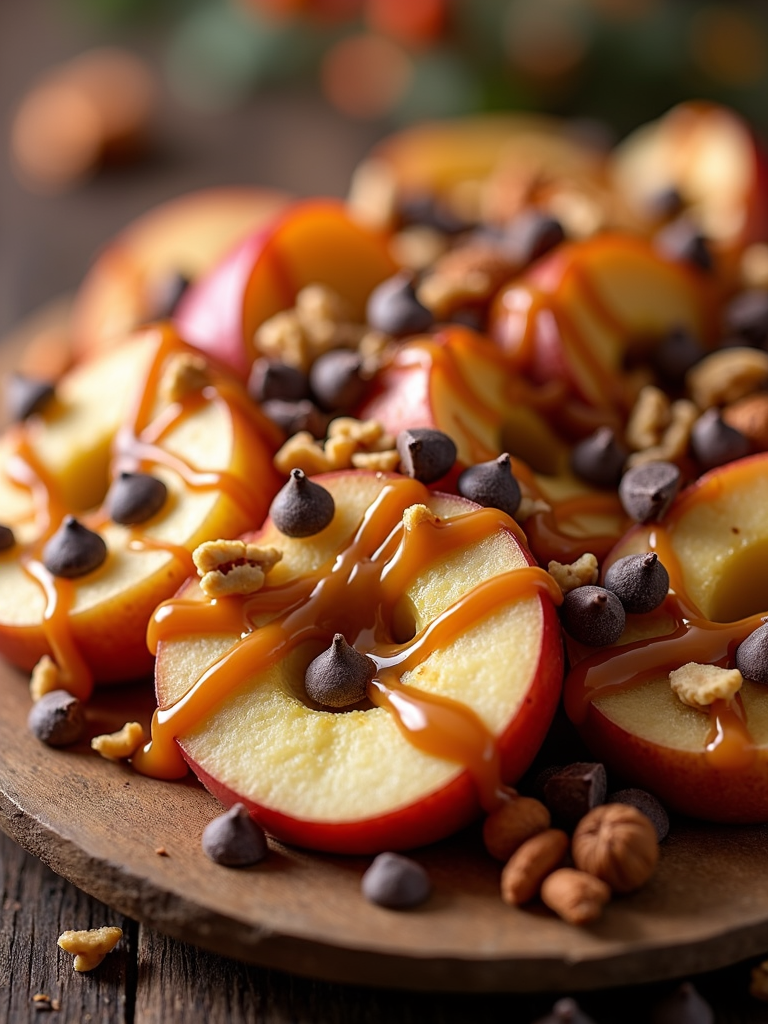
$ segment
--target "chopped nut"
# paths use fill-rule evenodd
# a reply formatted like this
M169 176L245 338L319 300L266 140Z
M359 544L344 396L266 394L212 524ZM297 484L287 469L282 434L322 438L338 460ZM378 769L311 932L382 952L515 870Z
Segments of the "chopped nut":
M141 724L137 722L128 722L118 731L111 734L104 734L94 737L91 741L91 747L106 759L116 761L129 758L135 753L137 749L145 743L147 737Z
M694 403L685 399L680 399L672 403L670 410L670 421L657 445L632 453L627 460L627 468L657 461L675 462L686 456L691 435L691 430L699 415L698 409Z
M552 512L552 507L545 500L538 498L532 498L526 495L523 495L514 518L519 522L524 522L533 515L540 513Z
M551 820L549 811L540 801L527 797L514 796L486 818L483 829L483 836L486 848L491 856L505 863L522 844L536 834L549 828Z
M576 867L601 879L616 892L628 893L642 886L652 875L658 860L658 842L654 826L644 814L632 805L617 803L595 807L582 818L573 834L572 853Z
M329 471L330 467L329 461L322 448L308 431L300 431L287 440L275 455L273 462L278 471L286 475L294 468L299 468L308 476Z
M746 397L725 407L722 414L723 421L729 426L735 429L748 438L755 450L760 451L768 451L768 393L761 392Z
M589 195L581 189L561 186L547 197L545 206L562 224L568 236L578 239L588 238L605 226L606 215L603 203L598 195Z
M374 158L369 158L359 164L353 175L347 202L352 216L365 225L376 230L383 230L389 228L395 220L397 204L397 182L395 174L389 162L385 160Z
M417 299L438 318L447 316L464 303L487 300L513 273L516 267L498 248L487 245L472 244L453 249L438 260L431 273L426 276L417 289Z
M604 906L609 902L611 893L609 886L604 882L591 874L570 868L560 868L546 878L542 884L541 897L543 902L569 924L578 925L586 925L596 920L601 916Z
M670 401L666 394L655 386L647 385L641 389L629 418L626 433L626 441L633 450L640 451L658 445L671 420Z
M390 360L392 354L397 347L390 336L381 331L373 330L367 330L358 343L357 350L362 359L361 373L369 379Z
M598 574L598 562L593 553L585 553L573 563L564 564L552 559L548 564L548 571L558 584L563 594L582 586L591 586L597 584Z
M341 323L351 320L351 310L347 301L335 290L324 284L317 283L306 286L297 293L295 306L297 315L302 325L306 327L317 321L328 321L336 323Z
M418 503L407 507L404 511L402 519L406 531L410 531L423 523L427 523L434 526L440 522L440 518L425 504Z
M686 375L686 385L692 399L702 411L714 406L726 405L764 388L768 383L768 353L749 347L734 347L720 350L712 353L691 368Z
M264 356L306 371L310 368L309 344L302 326L295 310L284 310L267 319L257 330L254 339L255 349Z
M756 243L747 247L741 255L739 270L743 286L750 288L768 288L768 246L764 243Z
M377 472L393 472L399 464L400 460L399 453L395 450L388 451L358 452L353 453L351 457L352 466L356 468Z
M79 972L88 971L96 967L116 945L122 937L122 928L109 926L95 929L77 931L71 930L63 932L58 939L58 944L61 948L75 957L74 964L74 970Z
M372 446L378 443L382 437L386 437L388 442L384 447L389 448L394 447L394 438L390 435L385 435L383 426L377 420L359 420L352 417L338 417L330 422L328 432L329 438L342 437L352 439L370 450L375 450Z
M768 1001L768 960L761 962L761 963L752 969L749 992L753 997L763 1001Z
M43 655L32 670L30 681L30 695L33 701L37 701L46 694L61 688L61 673L55 662L47 655Z
M569 845L569 837L564 831L549 829L527 840L515 851L502 872L501 885L501 895L504 902L511 905L520 905L532 900L538 893L545 878L561 864L566 855Z
M207 597L214 598L234 594L251 594L262 588L266 575L282 557L282 552L272 547L264 547L240 540L217 540L205 542L197 547L193 553L193 561L201 579L200 586Z
M358 442L351 437L337 436L330 436L324 445L324 451L330 469L336 470L347 468L352 464L352 459L353 453L358 449Z
M726 669L716 666L691 662L669 673L669 679L673 691L684 704L698 710L704 710L716 700L730 700L742 686L743 680L741 672L737 669Z
M160 392L163 400L169 403L179 402L189 395L202 391L210 382L210 376L208 364L203 356L187 352L176 354L170 359L163 372L160 385Z
M399 266L416 271L421 271L435 263L437 259L445 253L448 243L446 236L434 228L424 225L413 225L402 230L393 236L390 242L390 252Z

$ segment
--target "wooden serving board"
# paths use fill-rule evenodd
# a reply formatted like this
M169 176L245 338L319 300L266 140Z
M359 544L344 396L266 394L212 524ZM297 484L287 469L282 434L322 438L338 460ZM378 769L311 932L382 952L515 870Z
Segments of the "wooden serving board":
M119 911L174 936L247 961L329 980L406 988L475 991L577 990L666 978L713 969L768 950L768 873L765 869L768 828L723 828L692 824L676 827L663 845L660 868L649 886L631 897L614 900L599 923L585 930L567 926L541 908L514 910L502 904L498 895L499 869L484 852L477 830L416 853L433 878L435 894L423 908L408 912L391 912L366 903L358 887L368 860L317 855L273 844L268 860L249 870L230 870L211 863L202 852L200 838L204 826L221 808L196 782L167 783L139 776L126 766L105 761L83 744L65 751L46 748L25 729L30 702L24 675L0 664L3 713L0 723L0 825L19 843L69 880ZM129 717L148 723L153 701L149 682L101 691L87 709L89 735L115 729Z

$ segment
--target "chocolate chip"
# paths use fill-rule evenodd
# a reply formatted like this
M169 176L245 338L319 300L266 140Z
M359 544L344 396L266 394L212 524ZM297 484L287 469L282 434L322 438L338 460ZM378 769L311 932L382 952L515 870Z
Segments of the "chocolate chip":
M211 820L205 828L202 835L202 847L205 854L215 863L229 867L246 867L260 862L269 852L264 832L250 815L243 803L235 803L229 810Z
M631 518L640 523L646 523L663 519L677 494L681 480L680 470L675 464L664 461L654 461L629 469L622 478L618 490L620 500L624 509Z
M756 683L768 685L768 623L764 623L747 636L737 647L735 657L735 665L744 678Z
M601 427L588 437L576 445L571 454L571 467L574 473L583 480L599 487L615 487L619 482L624 464L628 455L626 448L618 442L612 429L608 427Z
M656 235L655 242L657 248L662 255L672 260L688 263L706 271L711 271L713 267L713 260L708 241L695 224L686 218L679 218L665 227Z
M583 1013L575 1000L569 998L565 998L557 1001L552 1008L552 1012L543 1018L538 1019L534 1024L595 1024L592 1018Z
M573 826L594 807L604 803L607 790L607 778L604 766L600 763L579 763L569 765L551 777L544 785L544 801L555 819L567 826Z
M20 422L32 415L41 412L55 395L54 385L49 381L33 378L20 373L12 373L8 379L6 387L6 404L9 416L14 422Z
M684 327L676 327L669 331L659 342L651 357L655 369L662 381L670 387L679 388L684 382L685 374L705 356L707 351L700 340Z
M612 644L620 638L625 626L625 611L618 597L610 591L598 586L582 586L571 591L565 595L561 609L561 616L563 627L574 639L588 646L604 646Z
M42 561L48 571L54 576L66 578L76 578L94 571L102 565L107 556L107 547L103 538L83 525L74 516L66 516L58 530L49 538L43 550Z
M35 737L47 745L56 747L74 744L82 738L85 728L85 717L82 702L65 690L59 689L44 694L32 707L28 716L28 727Z
M106 497L106 506L112 521L124 525L131 525L147 521L163 507L167 498L167 487L161 480L149 474L143 473L121 472L113 482Z
M632 555L619 559L611 565L605 575L604 586L618 596L627 613L638 614L648 613L659 607L666 597L669 589L669 574L654 551L642 554Z
M290 471L289 479L273 500L270 510L270 516L278 530L288 536L298 538L311 536L318 533L331 523L335 510L335 504L332 496L328 490L308 479L301 469L295 468Z
M396 853L387 852L378 855L363 876L361 886L364 897L372 903L392 909L407 909L423 903L431 893L431 882L425 869L414 861Z
M379 284L371 293L367 305L367 321L372 328L397 337L422 333L428 330L434 323L433 314L421 304L416 296L411 275L407 273L400 273Z
M398 205L398 212L403 226L414 225L427 226L445 234L456 234L466 230L468 226L467 222L456 215L430 193L415 193L401 198Z
M751 450L751 443L744 434L723 421L719 408L709 408L693 424L690 441L692 452L702 469L708 470L741 458L749 454Z
M666 810L657 798L645 790L634 788L627 788L608 795L606 802L627 804L634 807L646 816L652 823L656 831L658 842L662 842L668 834L670 826L669 817Z
M448 435L436 429L424 428L414 428L399 432L396 441L397 450L400 457L400 468L402 473L423 483L428 484L440 479L453 467L457 454L456 445Z
M564 765L550 765L538 772L533 781L530 788L531 795L544 802L544 790L548 780L563 770Z
M511 470L511 461L508 453L504 453L495 460L477 464L464 470L458 478L457 489L459 494L485 507L497 508L509 515L514 516L520 504L521 494L519 485Z
M726 333L734 336L744 343L754 347L764 347L768 341L768 291L760 289L749 289L738 294L726 306L724 316L724 325Z
M13 531L10 527L0 523L0 551L9 550L15 545L15 536Z
M314 403L308 400L290 401L275 398L264 401L261 407L264 415L291 436L300 431L307 431L315 438L324 438L326 433L329 420L328 415L320 410Z
M361 376L362 358L357 352L344 349L335 349L322 354L312 365L309 376L309 380L312 391L320 407L330 412L349 411L359 404L365 396L370 383Z
M566 237L561 222L551 215L537 208L530 207L521 211L508 225L506 234L505 247L520 265L526 265L543 255L562 242Z
M685 981L678 989L656 1004L651 1013L651 1024L715 1024L715 1015L711 1007L701 996L691 983Z
M309 382L306 374L300 369L275 360L259 358L252 364L247 387L248 393L253 400L260 403L273 399L277 399L287 402L295 402L310 398Z
M149 299L150 313L149 319L157 320L168 319L174 314L181 299L191 284L191 279L178 270L171 270L152 282Z
M315 658L308 666L305 675L305 687L307 695L318 704L339 708L357 704L366 696L367 686L376 673L376 665L371 659L348 644L341 633L336 633L330 647Z

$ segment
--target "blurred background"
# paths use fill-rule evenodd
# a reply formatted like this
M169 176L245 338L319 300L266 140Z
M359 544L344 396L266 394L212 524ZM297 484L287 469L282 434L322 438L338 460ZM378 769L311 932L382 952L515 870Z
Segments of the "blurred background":
M0 332L52 296L75 289L100 246L146 208L193 189L213 185L264 185L300 195L345 193L354 166L376 139L413 121L500 109L538 110L580 119L583 128L611 140L687 97L713 98L732 105L768 134L768 5L762 0L717 3L694 0L28 0L0 5L0 93L3 158L0 168Z

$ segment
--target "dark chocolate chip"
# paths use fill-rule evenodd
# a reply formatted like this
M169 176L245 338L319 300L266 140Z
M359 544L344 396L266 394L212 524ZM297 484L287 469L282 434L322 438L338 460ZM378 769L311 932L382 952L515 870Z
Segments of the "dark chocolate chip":
M309 382L306 374L300 369L275 360L259 358L252 364L247 387L249 395L254 401L261 403L273 399L277 399L287 402L295 402L310 398Z
M99 568L107 558L107 547L103 538L83 525L74 516L66 516L59 528L49 539L43 549L42 561L48 571L54 576L66 578L76 578L87 574Z
M521 266L525 265L537 259L565 240L566 235L560 221L544 211L530 206L522 211L508 224L504 246Z
M724 315L724 324L725 332L754 347L764 347L768 341L768 291L760 289L749 289L738 294L727 304Z
M654 551L642 554L632 555L619 559L610 566L604 578L604 586L618 596L627 613L638 614L648 613L659 607L666 597L669 589L669 574Z
M330 707L340 708L356 704L365 698L368 684L374 677L377 665L371 659L348 644L341 633L336 633L330 647L315 658L308 666L305 675L305 687L307 695L316 703Z
M460 218L430 193L415 193L401 198L398 205L398 212L403 226L418 225L430 227L444 234L457 234L467 229L468 225L466 221Z
M645 205L647 215L655 220L665 221L678 216L683 210L685 206L685 201L679 190L673 184L659 189L648 196Z
M702 469L708 470L741 458L749 454L751 450L751 443L744 434L723 421L719 408L709 408L693 424L690 441L692 452Z
M328 490L307 478L301 469L295 468L290 471L289 479L273 500L270 510L270 516L278 530L288 536L298 538L311 536L318 533L330 524L335 512L335 504L332 496Z
M571 591L565 595L561 609L561 617L564 629L576 640L588 646L604 646L612 644L620 638L625 626L625 611L618 597L604 588L597 586L582 586Z
M0 551L10 550L15 544L15 536L13 530L8 526L0 523Z
M360 403L368 392L369 382L361 375L362 359L357 352L345 349L335 349L322 354L312 365L309 375L311 389L320 407L330 412L349 411Z
M361 886L364 897L372 903L392 909L406 909L419 905L427 900L431 892L431 881L425 869L417 862L396 853L386 852L377 856L363 876Z
M576 445L571 454L571 467L574 473L583 480L599 487L614 487L618 484L628 453L625 447L617 441L613 430L608 427L600 427L591 435Z
M658 842L662 842L668 834L670 826L669 817L666 810L657 798L645 790L634 788L627 788L608 795L606 802L626 804L634 807L642 813L646 815L653 825L657 835Z
M640 523L659 521L665 516L679 490L681 479L680 469L674 464L664 461L654 461L629 469L623 476L619 485L619 498L624 509L631 518Z
M737 647L735 657L736 668L740 671L744 678L757 683L768 685L768 623L764 623L747 636Z
M121 472L113 482L106 497L106 505L112 521L124 525L131 525L147 521L163 507L167 498L167 486L159 479L149 474L143 473Z
M671 222L656 235L655 242L657 248L662 255L672 260L688 263L706 271L711 271L713 267L713 258L707 239L693 222L683 217Z
M35 737L50 746L58 747L74 744L82 738L85 728L85 717L82 702L65 690L59 689L47 693L34 703L28 715L28 727Z
M483 506L497 508L511 516L515 516L521 500L521 491L518 483L511 470L511 461L508 453L504 453L495 460L477 464L466 469L458 476L457 489L459 494Z
M685 327L677 327L668 332L660 341L651 357L655 369L662 381L670 387L680 387L684 382L685 374L705 356L707 351L701 341Z
M576 1001L570 998L565 998L557 1001L554 1005L551 1013L544 1017L538 1020L533 1024L595 1024L592 1018L589 1017L581 1010Z
M531 785L531 795L544 802L544 790L548 780L563 770L564 765L551 765L538 772Z
M573 826L594 807L604 803L607 790L607 778L604 766L600 763L574 763L564 768L549 779L544 786L544 801L555 819L568 827Z
M372 328L397 337L422 333L428 330L434 323L434 316L416 297L411 274L403 272L396 275L379 284L370 294L367 305L367 321Z
M655 1005L651 1013L650 1024L715 1024L715 1015L711 1007L701 996L691 983L685 982L672 993Z
M396 445L400 460L401 473L426 484L433 483L448 473L455 463L457 452L456 445L448 435L436 429L424 428L415 428L401 431L397 436Z
M191 279L178 270L172 270L152 282L149 297L149 306L150 312L149 319L160 320L169 318L174 314L181 299L191 284Z
M211 820L205 828L202 835L202 847L205 854L215 863L229 867L246 867L260 862L269 852L264 832L250 815L243 803L236 803L227 811Z
M306 399L295 401L288 401L276 398L264 401L261 407L264 415L291 436L300 431L308 431L315 438L321 438L325 437L329 419L328 415L320 410L314 403Z
M8 379L6 387L6 404L9 416L14 422L20 422L32 415L41 412L54 396L55 392L54 385L49 381L33 378L20 373L12 373Z

